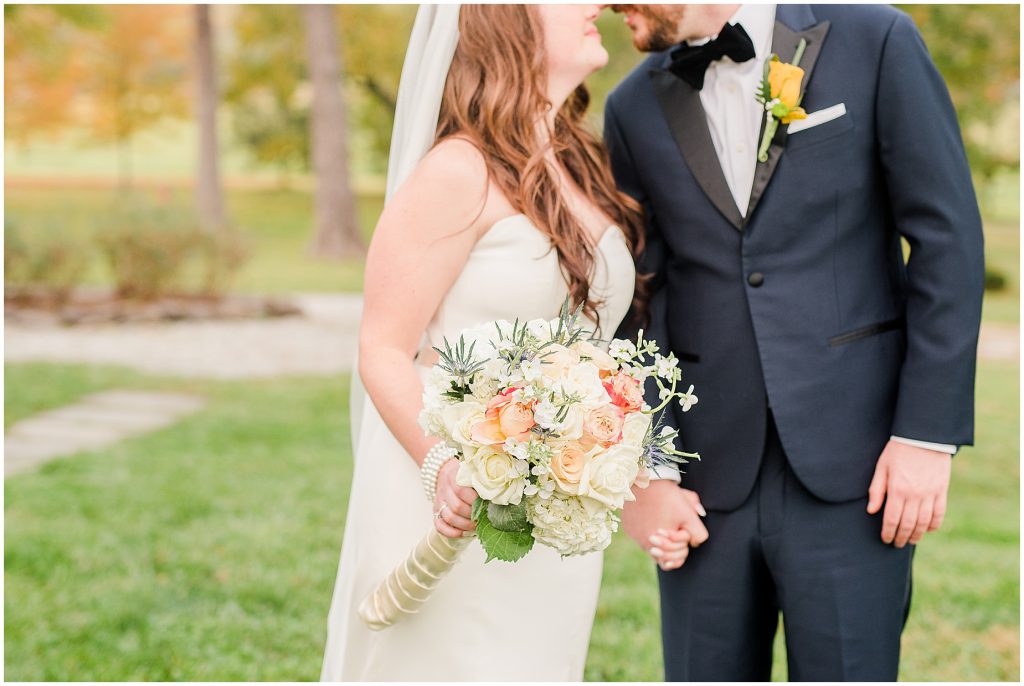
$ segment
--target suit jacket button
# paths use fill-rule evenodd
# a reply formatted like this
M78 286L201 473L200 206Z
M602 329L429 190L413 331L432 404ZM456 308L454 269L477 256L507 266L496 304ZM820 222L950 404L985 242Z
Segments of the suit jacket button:
M749 285L756 288L761 286L764 282L764 277L762 273L758 272L754 272L749 275L747 280Z

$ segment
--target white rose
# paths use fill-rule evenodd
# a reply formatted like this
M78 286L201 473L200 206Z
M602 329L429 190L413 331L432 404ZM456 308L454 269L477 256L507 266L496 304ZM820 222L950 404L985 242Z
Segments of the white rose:
M486 407L481 403L475 400L468 399L463 402L447 406L442 412L442 419L448 433L453 440L464 446L475 446L479 445L471 438L471 430L473 425L486 420Z
M589 480L582 494L604 504L610 508L617 509L622 507L624 500L635 500L631 488L639 472L639 452L638 447L619 444L594 457L590 464Z
M629 413L624 422L622 432L622 444L636 447L640 447L643 443L652 420L651 415L640 412Z
M526 322L526 328L529 334L535 337L541 341L546 341L551 339L551 329L549 329L549 322L542 319L534 319Z
M559 344L554 344L545 348L542 353L543 357L543 364L542 366L543 374L550 379L555 380L562 378L570 372L575 366L579 364L579 355L575 352Z
M529 466L525 461L514 458L490 446L485 446L475 450L468 450L466 457L460 464L456 479L459 485L473 487L481 498L502 505L520 503L526 486Z
M557 426L556 431L561 439L566 440L577 440L583 436L584 419L586 415L583 407L578 404L574 404L569 407L564 420Z
M584 403L592 406L605 404L611 401L610 397L604 387L598 367L590 362L581 362L572 367L559 385L562 393L567 396L578 395Z
M573 349L582 356L588 357L593 364L600 370L605 371L614 371L618 369L618 362L602 349L594 345L588 341L580 341L573 346Z

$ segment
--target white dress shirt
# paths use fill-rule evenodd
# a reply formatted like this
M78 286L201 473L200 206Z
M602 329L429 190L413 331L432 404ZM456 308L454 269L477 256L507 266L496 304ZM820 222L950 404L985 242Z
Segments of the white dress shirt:
M755 98L763 74L764 62L771 56L776 10L776 5L755 5L745 4L740 7L727 23L741 24L751 40L755 51L755 58L742 63L735 63L727 56L711 63L707 69L700 97L705 112L710 135L727 183L739 211L745 218L748 208L757 161L758 138L764 113L763 107ZM952 455L958 448L953 445L939 444L891 436L891 440ZM678 471L671 467L653 468L652 478L680 480ZM692 45L700 45L717 37L688 41Z

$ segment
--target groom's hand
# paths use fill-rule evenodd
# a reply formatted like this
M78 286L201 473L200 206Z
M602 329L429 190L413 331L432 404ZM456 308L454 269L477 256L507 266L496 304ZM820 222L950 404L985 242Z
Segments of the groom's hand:
M918 543L926 532L935 531L941 526L945 514L952 459L951 455L890 440L879 459L869 489L868 514L876 514L885 501L881 539L886 544L892 543L898 548Z
M622 515L623 529L636 543L656 560L661 568L667 570L677 568L685 562L690 547L697 547L707 540L708 533L701 519L703 508L696 493L679 487L675 482L668 480L655 480L645 489L634 488L635 501L625 503Z

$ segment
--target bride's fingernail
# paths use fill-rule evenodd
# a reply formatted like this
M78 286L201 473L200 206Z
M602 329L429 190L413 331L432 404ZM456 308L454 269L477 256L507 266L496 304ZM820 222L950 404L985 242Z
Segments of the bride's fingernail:
M660 557L664 555L664 551L657 547L653 547L649 549L649 554L655 557Z
M664 541L662 537L655 535L651 535L649 538L649 542L654 545L658 546L662 545Z
M706 517L707 513L703 506L699 504L697 504L695 510L696 508L697 513L702 517Z
M668 536L668 531L665 529L657 529L657 533L662 536Z

